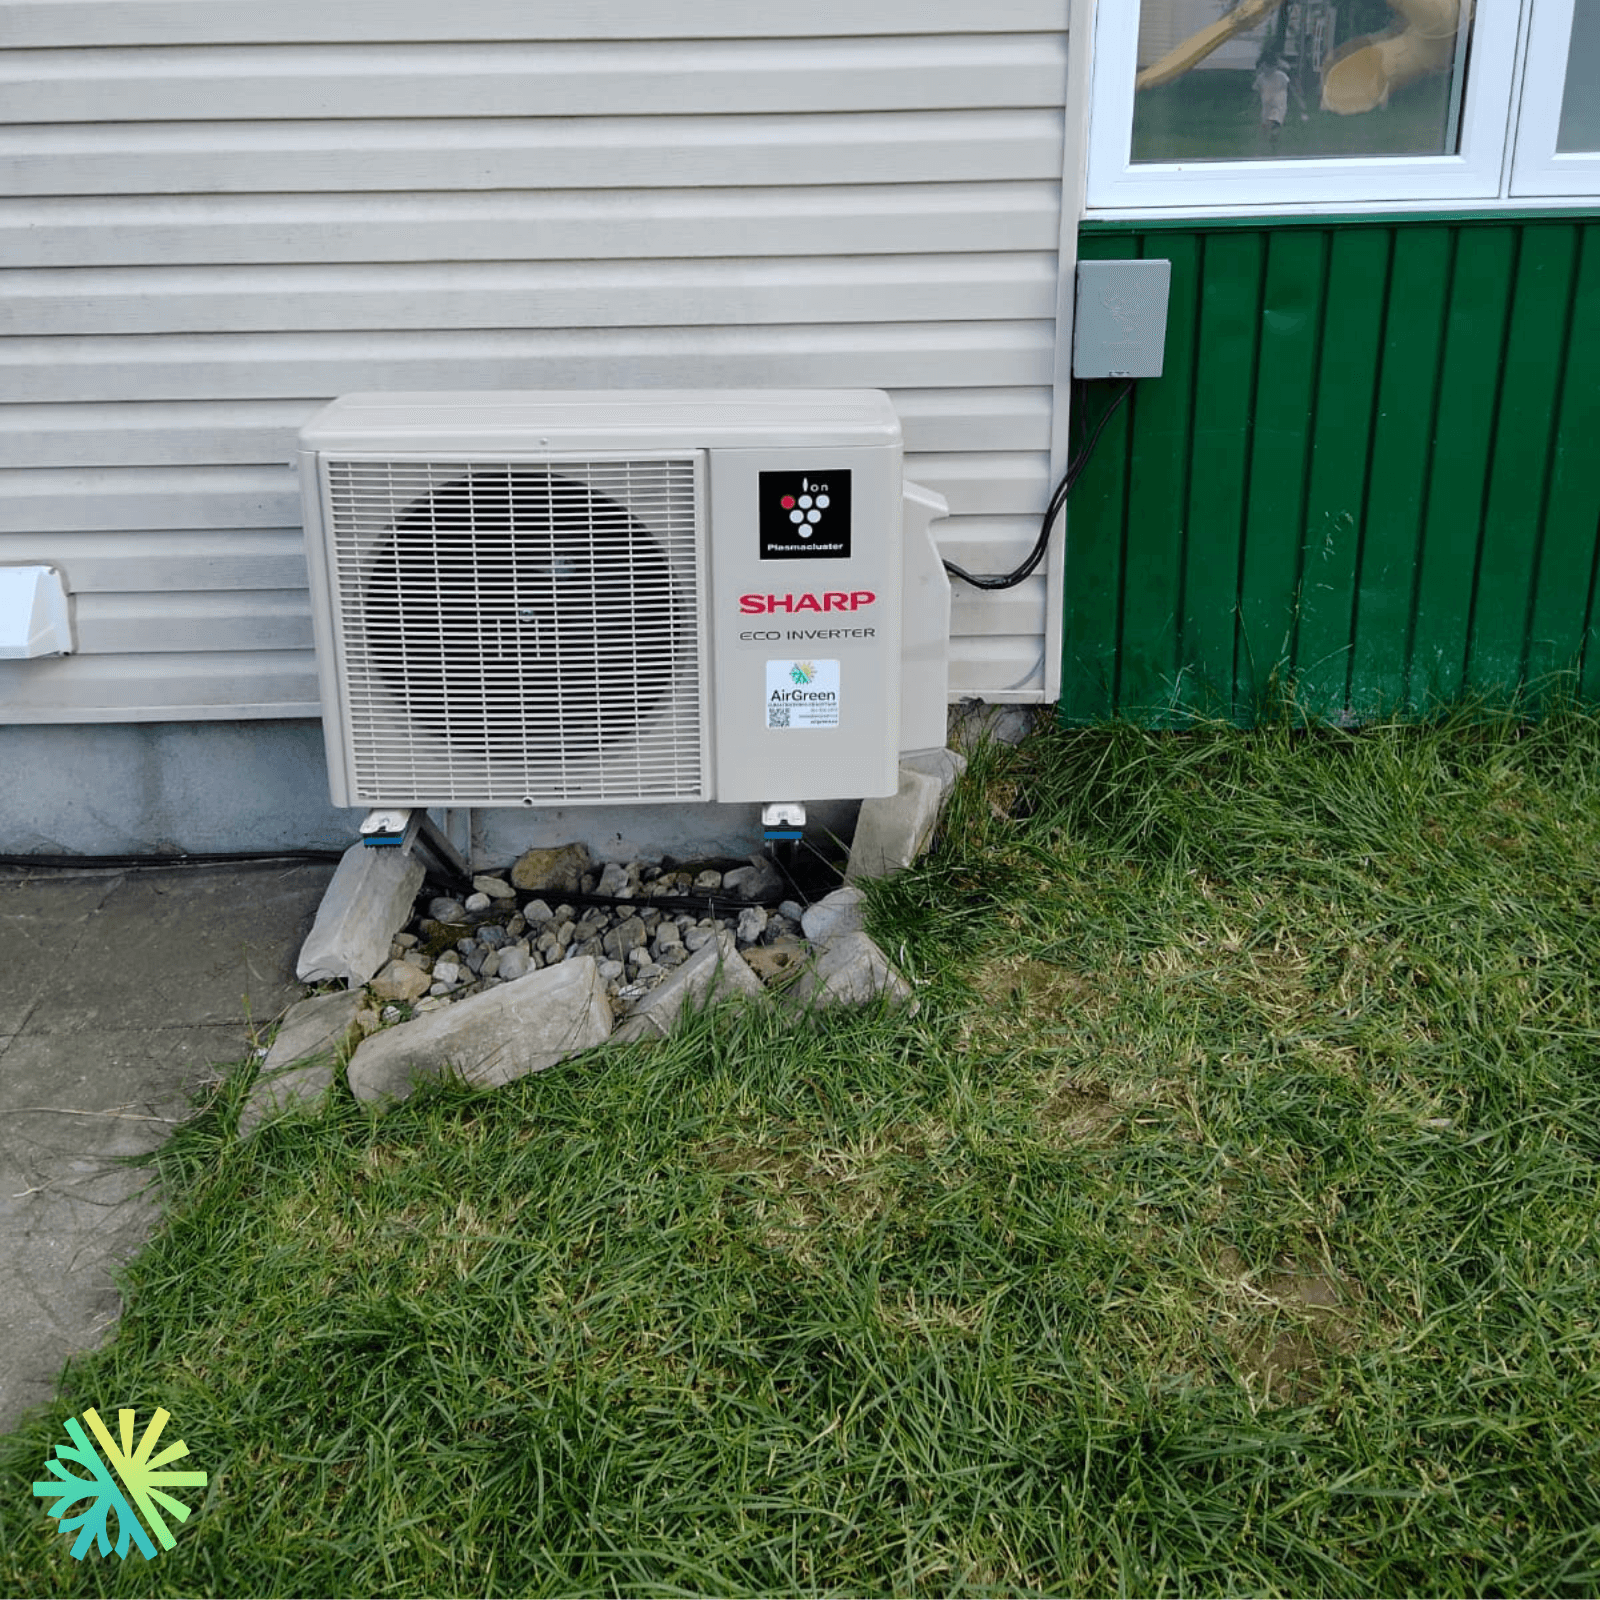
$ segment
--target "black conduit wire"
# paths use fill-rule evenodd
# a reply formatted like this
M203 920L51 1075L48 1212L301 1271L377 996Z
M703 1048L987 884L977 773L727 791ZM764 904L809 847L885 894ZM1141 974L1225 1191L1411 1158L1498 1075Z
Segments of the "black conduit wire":
M338 862L345 852L335 849L287 849L249 852L197 852L134 854L0 854L0 867L33 868L64 870L160 870L190 867L261 864L277 862Z
M1019 566L1005 574L972 574L951 561L942 562L946 571L977 589L992 591L1006 589L1020 584L1036 570L1047 550L1052 527L1091 457L1105 428L1133 390L1135 380L1129 379L1122 384L1112 402L1100 416L1081 449L1070 460L1065 473L1052 494L1045 510L1035 544Z

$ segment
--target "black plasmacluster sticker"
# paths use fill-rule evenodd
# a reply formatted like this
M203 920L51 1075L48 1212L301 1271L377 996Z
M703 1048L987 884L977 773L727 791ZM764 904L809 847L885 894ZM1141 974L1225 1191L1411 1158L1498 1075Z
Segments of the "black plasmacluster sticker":
M760 556L765 559L829 560L848 559L851 554L851 474L849 470L810 472L764 471L759 474L759 516Z

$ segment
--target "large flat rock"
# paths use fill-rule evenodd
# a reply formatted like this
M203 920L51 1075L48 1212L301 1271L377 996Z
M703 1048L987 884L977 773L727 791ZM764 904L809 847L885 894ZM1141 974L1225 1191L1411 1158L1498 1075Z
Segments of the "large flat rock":
M715 937L632 1008L613 1036L619 1043L666 1037L686 1007L698 1007L739 996L751 1001L764 995L764 985L740 955L733 935L720 928Z
M357 1013L368 1002L365 993L358 989L313 996L289 1008L239 1114L238 1136L245 1139L264 1121L297 1107L311 1108L319 1105L334 1085L339 1055L359 1033Z
M533 1071L545 1070L572 1055L602 1043L611 1035L612 1015L596 961L586 955L537 971L366 1038L355 1050L348 1069L349 1086L358 1099L375 1103L405 1098L420 1084L454 1073L474 1085L497 1088Z
M898 1008L914 998L910 985L892 966L880 948L863 930L841 933L819 952L813 964L802 973L788 994L800 1007L830 1007L842 1005L866 1005L880 1000Z

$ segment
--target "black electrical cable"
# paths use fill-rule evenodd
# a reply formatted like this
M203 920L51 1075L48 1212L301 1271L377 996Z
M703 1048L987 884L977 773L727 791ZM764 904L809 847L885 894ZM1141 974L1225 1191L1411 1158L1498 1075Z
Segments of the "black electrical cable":
M1111 403L1098 419L1083 446L1069 462L1067 469L1051 496L1043 516L1039 533L1033 547L1020 565L1007 574L972 574L951 561L943 561L945 571L976 588L990 591L1007 589L1021 583L1037 569L1047 550L1052 526L1087 464L1107 424L1132 392L1134 384L1132 379L1125 381Z
M64 870L105 869L128 870L159 870L188 867L262 864L274 862L337 862L345 852L332 849L283 849L257 852L189 852L169 854L36 855L0 854L0 867L35 868Z

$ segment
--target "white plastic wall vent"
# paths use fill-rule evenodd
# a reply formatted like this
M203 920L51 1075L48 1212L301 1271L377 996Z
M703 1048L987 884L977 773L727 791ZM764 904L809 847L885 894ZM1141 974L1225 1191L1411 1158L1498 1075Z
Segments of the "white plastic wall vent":
M29 659L71 652L72 646L67 594L61 575L54 567L36 566L0 567L0 659Z
M876 391L744 392L640 391L354 395L328 405L302 430L300 464L332 794L336 805L482 806L837 798L893 793L900 751L944 743L949 590L928 530L944 503L902 480L900 425L886 396Z

